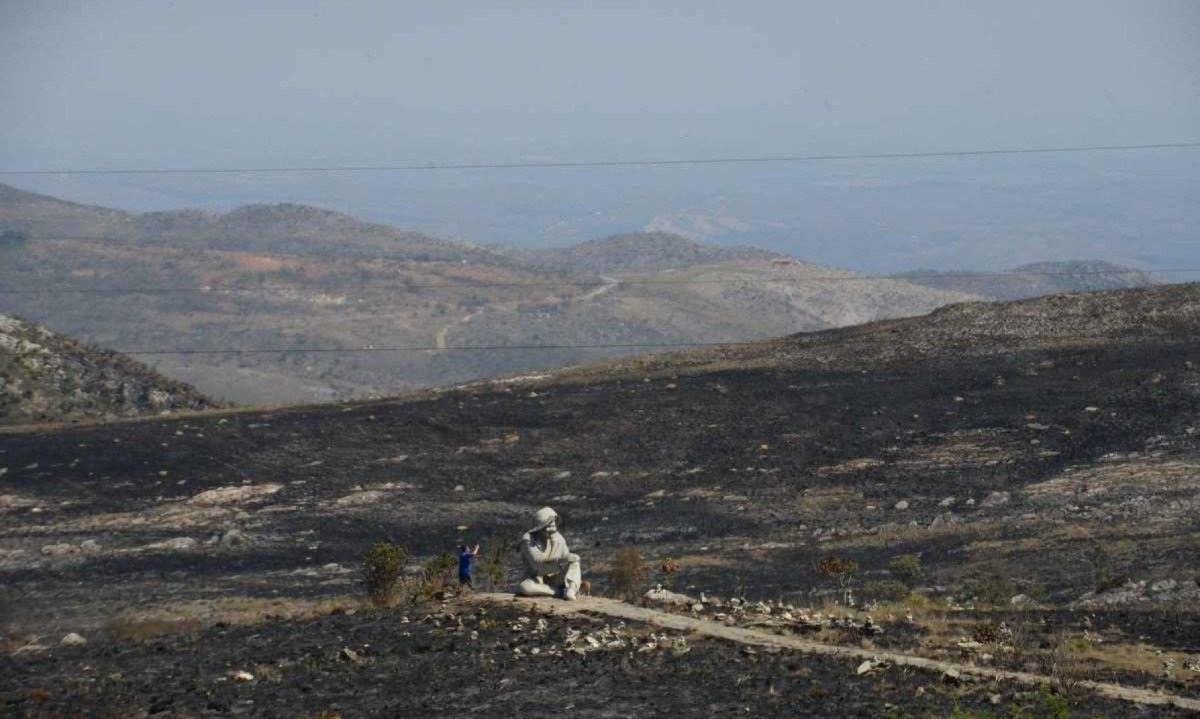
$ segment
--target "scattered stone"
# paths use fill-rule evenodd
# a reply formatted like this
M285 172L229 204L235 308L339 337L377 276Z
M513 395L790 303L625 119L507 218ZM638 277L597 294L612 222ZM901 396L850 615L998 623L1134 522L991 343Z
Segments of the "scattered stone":
M247 671L243 670L240 670L229 673L229 678L234 680L247 682L256 680L255 679L254 675Z
M344 647L339 654L340 659L356 664L362 664L365 660L361 655L348 647Z
M939 502L939 507L949 507L953 506L956 502L956 497L947 497Z
M87 640L77 633L71 632L62 637L60 641L60 645L65 646L81 646L87 644Z
M41 548L41 553L46 556L64 556L74 554L79 551L77 546L67 543L55 543L57 544L46 545Z
M205 491L193 496L188 502L199 505L210 506L234 503L260 499L280 491L284 485L271 483L272 484L248 485L223 487Z
M1002 506L1008 504L1011 499L1010 493L1005 491L996 491L991 493L981 502L979 506L986 508Z
M453 489L454 492L464 492L466 488L461 484L457 484Z
M909 509L910 503L906 500L902 500L895 503L894 509L903 511Z
M232 547L243 546L249 543L247 535L240 530L236 529L230 529L221 536L220 543L222 547Z
M177 537L147 545L145 549L158 550L188 550L197 546L197 540L191 537Z
M647 591L643 596L644 599L650 602L673 605L677 606L690 607L694 601L691 597L683 594L672 592L659 586Z
M860 676L869 674L886 665L886 663L876 657L871 659L865 660L857 666L855 674Z
M947 684L961 684L964 680L962 675L957 669L947 669L942 675L942 681Z
M96 540L88 539L81 542L79 546L80 550L86 553L96 553L101 551L102 547Z
M1018 594L1010 598L1009 602L1011 606L1018 607L1030 607L1035 605L1036 603L1032 598L1027 595L1022 593L1023 594Z

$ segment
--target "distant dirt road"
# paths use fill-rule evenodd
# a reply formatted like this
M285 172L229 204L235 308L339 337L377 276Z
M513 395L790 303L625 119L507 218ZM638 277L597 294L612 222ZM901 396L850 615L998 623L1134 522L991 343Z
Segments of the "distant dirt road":
M807 653L844 657L859 660L881 660L893 666L907 666L939 673L954 671L964 677L1015 682L1032 686L1049 686L1052 680L1049 676L940 661L918 656L829 644L760 630L731 626L711 620L674 614L599 597L581 597L572 603L554 599L524 598L505 593L478 593L467 596L468 601L483 603L514 603L526 609L563 615L580 614L597 614L654 625L662 628L694 633L747 645L774 647ZM1099 682L1083 681L1078 685L1101 696L1142 704L1172 706L1200 712L1200 700L1152 691Z
M481 310L462 316L458 321L444 326L437 331L435 338L435 347L438 349L447 349L447 337L449 330L458 325L462 325L467 323L483 311Z

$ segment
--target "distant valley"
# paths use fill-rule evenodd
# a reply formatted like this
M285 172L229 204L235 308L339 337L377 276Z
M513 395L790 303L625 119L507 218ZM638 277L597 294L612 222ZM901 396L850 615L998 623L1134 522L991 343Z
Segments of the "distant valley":
M186 210L138 214L73 203L0 185L0 229L16 240L0 245L0 312L16 314L92 343L136 353L136 358L212 397L247 404L275 404L369 397L551 366L574 364L685 343L736 342L924 313L955 302L1146 284L1151 278L1126 268L1096 265L1058 266L1054 277L980 279L923 273L909 280L870 277L813 264L757 248L708 245L664 232L626 233L569 247L538 250L470 245L363 221L332 211L294 204L252 205L226 213ZM482 351L454 347L502 348Z

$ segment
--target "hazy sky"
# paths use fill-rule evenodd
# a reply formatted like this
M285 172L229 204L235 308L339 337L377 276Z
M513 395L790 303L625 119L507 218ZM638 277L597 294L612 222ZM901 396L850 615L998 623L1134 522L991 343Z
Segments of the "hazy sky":
M697 0L638 2L400 2L236 0L0 0L0 169L91 167L170 167L512 160L519 158L577 159L846 151L898 151L1196 140L1200 135L1200 3L1195 0L871 0L740 2Z

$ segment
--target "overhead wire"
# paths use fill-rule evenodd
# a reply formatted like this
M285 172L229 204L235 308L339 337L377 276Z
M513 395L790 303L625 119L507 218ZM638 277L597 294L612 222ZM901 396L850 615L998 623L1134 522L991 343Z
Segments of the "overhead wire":
M699 158L562 161L427 163L372 165L313 166L156 168L73 168L28 170L12 169L0 170L0 176L87 175L220 174L312 173L524 169L635 167L697 165L789 163L840 160L874 160L1070 153L1200 148L1200 141L1140 144L1007 148L976 150L949 150L895 153L844 153L766 156L740 156Z
M433 289L539 288L569 287L594 288L609 286L657 286L775 284L799 284L813 282L849 282L981 279L1015 277L1116 277L1141 274L1151 275L1200 273L1200 267L1150 269L1124 268L1081 271L1031 271L908 273L877 275L822 275L802 277L762 277L707 279L624 279L608 282L591 279L526 282L478 282L412 283L401 281L314 283L278 283L255 286L214 284L174 287L76 287L0 288L0 295L113 294L256 293L297 290L309 291L370 288L392 288L405 291Z

